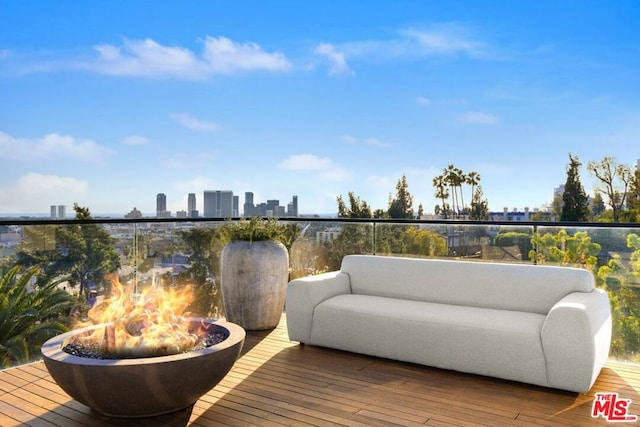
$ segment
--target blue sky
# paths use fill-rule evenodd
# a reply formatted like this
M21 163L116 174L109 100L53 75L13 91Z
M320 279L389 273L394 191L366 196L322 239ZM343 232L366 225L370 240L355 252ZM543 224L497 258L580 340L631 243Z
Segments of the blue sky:
M126 213L135 206L146 215L154 215L156 193L166 193L170 211L185 209L188 192L196 193L200 210L203 190L233 190L243 202L244 191L254 191L256 202L279 198L283 206L298 194L300 213L336 213L336 197L352 191L375 208L385 208L398 180L405 174L417 209L419 202L431 213L436 202L431 180L450 164L480 174L483 191L491 210L540 207L551 202L554 188L565 182L570 152L582 161L581 181L590 194L594 185L584 165L607 156L634 167L640 155L640 7L637 1L268 1L65 1L5 0L0 3L0 213L47 212L50 204L87 205L93 213Z

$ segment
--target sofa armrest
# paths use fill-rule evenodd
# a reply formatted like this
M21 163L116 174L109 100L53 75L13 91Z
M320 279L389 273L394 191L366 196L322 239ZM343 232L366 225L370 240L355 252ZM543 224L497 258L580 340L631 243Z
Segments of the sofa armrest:
M543 325L541 335L542 343L546 360L548 382L550 387L580 392L586 392L590 389L608 358L612 332L611 311L608 297L605 291L599 289L595 289L589 293L581 292L570 293L552 307Z
M305 343L310 341L311 330L313 315L316 305L327 299L340 294L346 294L351 293L350 279L348 274L338 271L334 271L317 275L305 277L293 280L288 284L286 295L285 309L288 332L290 340Z

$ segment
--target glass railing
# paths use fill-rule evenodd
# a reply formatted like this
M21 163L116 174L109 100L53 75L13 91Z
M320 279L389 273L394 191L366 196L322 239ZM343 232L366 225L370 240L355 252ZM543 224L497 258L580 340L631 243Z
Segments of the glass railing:
M70 328L73 320L86 316L88 308L99 303L113 291L116 282L138 293L152 285L176 288L189 287L194 288L194 300L189 309L195 316L223 317L224 313L219 286L219 258L224 242L218 231L226 219L151 219L108 219L84 221L68 220L50 220L0 221L0 298L0 340L0 368L39 358L39 341L45 335L32 333L24 344L29 351L11 349L16 336L25 336L22 330L10 328L12 316L23 318L25 310L42 311L43 317L31 314L31 323L23 323L21 327L26 329L55 319ZM342 258L349 254L365 254L445 258L476 262L496 262L558 265L585 268L593 273L597 284L609 293L613 317L613 337L610 358L638 363L640 346L640 227L633 224L456 221L363 219L285 218L278 222L296 224L299 232L289 249L290 279L339 269ZM20 297L29 303L28 294L46 290L56 293L50 283L70 296L70 301L54 314L46 303L58 300L42 298L35 308L8 301ZM25 294L11 293L8 289L19 285L17 277L27 277ZM38 266L37 272L25 270L30 266Z

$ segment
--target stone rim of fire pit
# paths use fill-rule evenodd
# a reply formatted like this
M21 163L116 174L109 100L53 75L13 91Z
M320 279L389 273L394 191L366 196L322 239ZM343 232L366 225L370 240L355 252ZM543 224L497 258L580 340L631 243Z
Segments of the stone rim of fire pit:
M230 322L210 319L188 318L191 322L203 322L214 328L222 328L228 331L228 338L216 344L202 349L174 355L142 358L120 359L96 359L72 355L62 350L68 341L73 336L105 325L96 325L71 331L52 338L42 345L41 350L45 364L54 381L72 398L107 416L132 418L156 416L180 410L189 407L224 378L239 356L247 333L242 327Z

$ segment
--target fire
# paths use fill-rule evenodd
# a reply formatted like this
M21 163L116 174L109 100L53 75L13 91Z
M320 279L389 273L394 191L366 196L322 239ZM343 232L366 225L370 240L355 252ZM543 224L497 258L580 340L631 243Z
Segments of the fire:
M189 330L191 323L182 316L193 299L191 289L166 289L153 285L146 288L138 295L134 294L132 286L124 286L115 278L112 285L112 297L95 305L88 313L89 322L78 325L83 326L104 324L104 328L96 328L92 334L75 337L74 344L95 348L103 354L125 358L158 356L176 354L193 349L200 341L198 334Z

